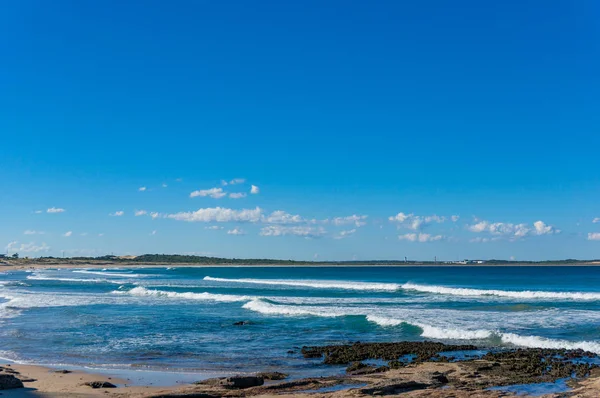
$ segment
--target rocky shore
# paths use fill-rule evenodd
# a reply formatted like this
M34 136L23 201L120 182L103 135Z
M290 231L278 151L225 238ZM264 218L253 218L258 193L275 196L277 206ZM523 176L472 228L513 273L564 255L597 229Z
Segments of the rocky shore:
M188 397L214 398L289 395L303 395L336 397L389 396L418 397L506 397L514 394L493 387L541 383L553 383L565 379L571 390L546 394L545 397L600 397L600 369L597 355L579 350L547 349L518 349L491 351L476 351L477 347L470 345L450 345L434 342L358 343L352 344L301 348L302 356L329 364L347 364L346 374L329 377L287 380L288 375L277 372L269 372L204 380L190 385L169 388L147 387L127 387L127 382L89 374L18 365L0 367L0 391L5 396L26 397L89 396L165 398ZM63 381L63 383L50 383L49 379Z

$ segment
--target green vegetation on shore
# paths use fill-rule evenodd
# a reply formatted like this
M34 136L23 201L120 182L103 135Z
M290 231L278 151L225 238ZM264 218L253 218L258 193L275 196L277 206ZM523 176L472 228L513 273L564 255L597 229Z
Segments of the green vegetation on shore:
M575 259L532 261L487 260L477 263L473 263L465 261L458 262L448 261L412 261L390 260L342 261L305 261L270 259L245 259L213 257L190 255L156 254L145 254L138 256L114 256L110 255L97 257L70 257L66 258L50 257L28 258L8 258L0 259L0 265L54 264L53 263L67 264L71 263L76 264L179 264L202 265L281 265L285 266L294 265L321 265L325 266L354 265L383 265L449 265L453 264L462 265L557 265L600 264L600 260L579 260Z

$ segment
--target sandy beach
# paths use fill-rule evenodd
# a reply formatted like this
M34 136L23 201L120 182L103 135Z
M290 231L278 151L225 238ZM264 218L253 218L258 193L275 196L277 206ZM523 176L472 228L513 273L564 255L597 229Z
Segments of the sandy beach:
M128 386L128 380L115 378L104 375L76 371L68 372L39 366L25 365L1 365L0 375L9 374L23 380L24 388L5 390L1 390L0 394L4 397L24 398L29 397L51 398L104 397L138 398L197 397L208 398L257 396L255 397L296 396L329 397L334 398L377 396L399 396L413 398L431 397L436 398L448 397L461 398L496 398L516 395L511 393L474 388L465 382L478 378L483 381L487 376L475 371L472 366L466 366L460 363L444 363L426 362L417 365L387 372L335 378L306 379L289 382L284 381L268 382L261 386L239 389L224 388L220 386L197 384L170 387ZM596 369L589 378L580 381L571 385L572 389L567 396L561 393L537 395L547 398L567 397L596 398L600 391L600 373ZM93 388L85 383L110 383L117 388Z

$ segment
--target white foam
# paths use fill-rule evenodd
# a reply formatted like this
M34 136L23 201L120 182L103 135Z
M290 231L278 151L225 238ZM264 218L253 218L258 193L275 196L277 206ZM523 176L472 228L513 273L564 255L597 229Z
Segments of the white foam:
M156 290L147 289L143 287L137 287L127 291L114 291L115 294L127 294L135 296L141 296L160 297L195 300L206 300L222 302L236 302L247 301L255 299L257 297L249 296L214 294L205 292L201 293L187 292L176 292Z
M399 289L400 285L393 283L357 282L353 281L335 281L313 280L280 280L258 279L234 279L218 278L207 276L203 280L210 281L233 283L257 284L266 285L285 286L302 287L306 287L322 289L342 289L351 290L374 291L395 291Z
M259 299L255 299L243 305L243 308L268 315L281 315L304 316L335 317L347 315L345 312L336 312L326 308L319 310L312 307L290 306L272 304Z
M90 283L109 283L122 285L123 284L129 283L129 281L118 280L98 279L72 278L54 277L32 274L25 279L32 280L57 281L67 282Z
M600 342L586 341L580 341L576 342L564 340L551 339L537 336L526 336L510 333L500 333L500 335L502 342L524 347L537 348L562 349L580 349L598 354L600 354Z
M384 327L398 326L402 324L407 324L417 326L422 330L421 337L445 340L481 340L495 337L499 337L503 343L524 347L533 348L564 349L580 349L598 354L600 354L600 342L586 341L571 341L545 338L538 336L526 336L513 333L505 333L497 331L485 330L479 329L469 330L454 328L443 328L429 325L418 322L408 322L404 320L398 319L375 316L367 316L367 320Z
M149 275L144 275L131 273L127 273L107 272L97 271L79 270L75 270L71 272L78 273L91 274L104 276L111 277L118 277L135 278L139 278L148 276Z
M542 291L517 291L491 290L464 288L455 288L432 285L422 285L410 283L401 284L402 289L431 293L451 295L462 296L494 296L525 299L556 299L579 300L600 300L600 292L564 292Z
M487 330L466 330L455 328L444 328L432 326L417 322L409 322L398 319L376 316L369 315L365 318L369 321L385 327L396 326L403 324L408 324L416 326L422 329L421 336L426 338L445 339L467 340L480 339L485 339L491 337L493 333Z

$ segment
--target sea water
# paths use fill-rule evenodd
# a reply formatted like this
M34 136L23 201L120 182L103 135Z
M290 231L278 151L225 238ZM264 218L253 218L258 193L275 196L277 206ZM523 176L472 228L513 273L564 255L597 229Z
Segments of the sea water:
M343 368L324 365L317 359L304 359L299 351L302 346L376 341L433 340L448 343L470 343L484 348L503 347L529 347L582 349L600 354L600 267L234 267L103 269L62 269L0 272L0 357L17 362L67 366L89 366L97 368L224 374L276 370L304 377L342 372ZM243 320L245 325L233 325Z

